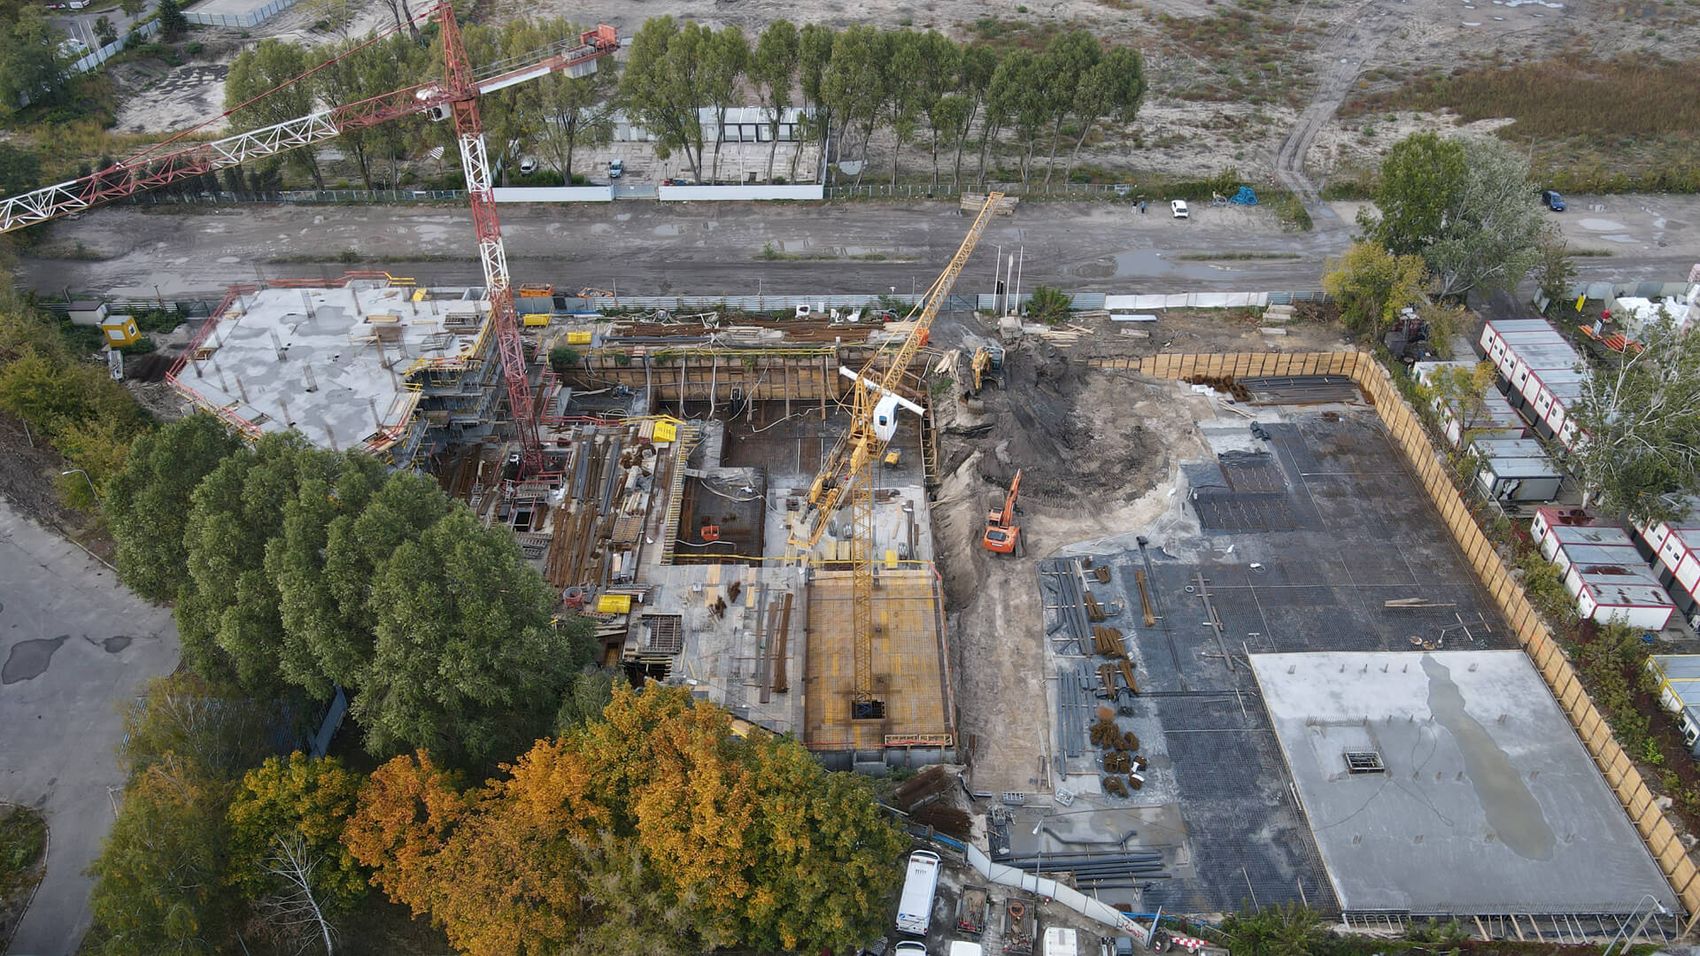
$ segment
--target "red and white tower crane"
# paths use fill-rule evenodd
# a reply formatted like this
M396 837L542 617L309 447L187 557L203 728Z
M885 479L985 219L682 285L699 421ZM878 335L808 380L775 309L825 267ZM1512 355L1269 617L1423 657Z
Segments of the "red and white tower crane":
M479 96L558 72L578 77L595 71L599 59L619 49L617 31L606 24L581 34L576 45L564 44L537 51L521 65L479 78L467 58L452 8L445 1L425 15L439 21L446 65L442 83L409 87L350 104L338 105L292 120L214 140L172 147L186 132L87 176L0 200L0 233L10 232L186 179L325 140L405 116L423 114L434 120L453 119L472 212L482 269L511 411L521 449L522 473L531 475L542 469L544 459L494 194L478 104ZM395 32L386 31L341 55L347 57ZM285 84L299 82L330 65L334 59ZM225 118L248 104L243 102L224 112Z

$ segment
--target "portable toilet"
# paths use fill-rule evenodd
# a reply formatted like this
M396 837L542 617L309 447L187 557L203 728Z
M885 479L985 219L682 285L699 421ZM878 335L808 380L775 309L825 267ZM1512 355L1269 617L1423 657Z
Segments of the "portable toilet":
M101 321L100 326L106 344L113 348L119 348L133 344L141 338L141 333L133 317L128 315L111 315Z

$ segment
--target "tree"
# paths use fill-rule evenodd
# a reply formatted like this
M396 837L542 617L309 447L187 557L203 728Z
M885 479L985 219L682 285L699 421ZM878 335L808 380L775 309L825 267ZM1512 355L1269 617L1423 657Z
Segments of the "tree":
M97 20L94 26L96 36L102 46L115 42L118 36L117 31L109 17L102 15Z
M1229 940L1235 952L1244 952L1251 956L1305 956L1316 951L1327 934L1319 914L1297 903L1283 906L1255 908L1228 915L1221 924L1221 931Z
M1072 297L1058 289L1043 285L1035 287L1027 304L1027 311L1030 316L1050 324L1056 324L1065 320L1072 303Z
M1107 117L1126 124L1134 121L1146 91L1142 58L1135 49L1119 47L1110 50L1083 75L1075 90L1072 109L1079 132L1070 156L1065 178L1071 177L1081 148L1089 134Z
M875 932L884 898L896 888L895 860L905 841L877 807L867 780L826 771L791 738L733 736L728 713L679 689L652 685L640 694L619 686L602 716L558 739L540 741L509 769L509 776L466 794L424 754L393 759L375 772L347 829L346 841L391 897L431 916L458 949L471 953L685 951L732 946L766 951L840 950Z
M1428 246L1422 254L1437 282L1437 293L1443 297L1460 297L1479 288L1511 289L1533 269L1539 257L1538 246L1547 226L1530 180L1527 157L1496 138L1472 138L1464 142L1466 170L1441 238Z
M1487 423L1489 410L1487 395L1494 385L1496 370L1491 362L1481 362L1472 366L1450 365L1437 368L1431 372L1425 387L1428 398L1437 406L1446 409L1460 430L1460 448L1469 444L1471 433Z
M791 94L799 63L800 41L797 29L790 21L782 19L770 23L760 36L750 66L750 77L759 91L761 101L768 112L770 148L766 177L771 184L782 121L787 110L791 108Z
M368 752L383 756L401 749L426 748L456 764L478 766L509 758L550 728L563 689L589 657L588 648L571 633L550 627L550 614L555 602L551 588L523 560L511 535L502 529L485 528L468 509L456 508L416 539L400 544L372 577L369 603L375 637L372 659L351 711L363 728Z
M120 751L132 781L148 769L176 761L193 768L196 774L219 779L231 779L266 756L277 715L275 709L245 696L236 687L211 684L191 672L181 671L149 682L142 700L125 712L125 741Z
M325 101L334 104L359 102L406 85L415 70L423 69L423 52L416 44L401 36L368 46L366 40L347 40L334 50L341 59L335 59L315 77ZM392 159L391 189L395 181L393 165L406 142L405 137L416 131L418 121L402 118L373 127L346 129L337 140L352 154L366 189L374 188L373 166L377 157L386 156Z
M551 166L562 175L564 185L572 185L574 157L578 147L600 145L611 141L613 131L611 99L618 77L615 60L609 58L599 61L597 70L581 78L556 73L513 88L521 109L534 113L542 120L535 133L537 146ZM517 57L566 36L574 36L580 31L568 21L559 18L540 22L523 21L510 25L506 41L507 54Z
M236 130L249 130L291 120L314 112L316 84L297 79L310 67L305 49L287 41L268 39L238 55L231 64L226 80L224 101L232 106L231 121ZM314 146L304 146L289 151L287 156L311 176L316 188L325 188Z
M1412 134L1394 145L1380 164L1380 180L1373 196L1378 217L1365 209L1358 221L1366 236L1398 255L1419 254L1443 237L1456 203L1465 172L1466 159L1462 144L1430 132Z
M179 39L187 32L189 24L183 12L179 0L160 0L157 11L160 24L162 37L168 41Z
M1353 244L1339 260L1331 260L1323 279L1323 288L1339 302L1343 321L1349 330L1366 339L1378 341L1400 311L1419 302L1425 277L1422 258L1414 255L1395 255L1379 244L1371 241L1360 241Z
M133 18L139 16L144 10L146 5L145 0L120 0L119 7L125 15Z
M1537 246L1537 257L1535 272L1540 295L1548 301L1549 305L1569 301L1575 293L1574 287L1578 274L1575 263L1560 229L1550 228L1543 232Z
M59 52L62 35L53 27L39 7L21 5L7 22L0 18L0 118L10 117L22 102L37 105L63 105L68 94L67 67Z
M681 29L671 16L648 18L633 39L620 85L621 93L635 117L655 138L657 158L667 159L673 150L682 150L695 179L702 179L703 134L699 110L709 104L710 54L708 49L713 32L690 22Z
M948 130L958 122L958 114L966 109L966 100L950 93L958 77L961 53L959 47L934 30L928 30L915 42L920 58L920 67L915 76L913 91L917 114L926 118L930 136L930 155L932 170L932 184L935 189L938 181L938 160L941 141L941 126ZM946 99L956 99L957 105L940 107Z
M228 931L232 913L222 889L225 789L216 779L204 777L183 761L172 760L147 768L126 791L122 807L100 855L89 870L96 880L90 901L95 924L91 937L96 952L117 956L143 952L171 954L216 951Z
M562 734L592 721L601 719L603 712L614 696L614 688L622 679L615 671L598 669L584 671L575 676L571 685L563 696L556 717L554 728L557 734Z
M1044 111L1049 114L1050 129L1045 184L1049 184L1054 170L1055 160L1064 122L1073 114L1081 81L1089 75L1101 56L1101 47L1096 37L1088 31L1076 28L1052 38L1040 60L1042 84L1039 95Z
M1672 520L1684 513L1689 497L1700 493L1700 351L1688 330L1678 328L1669 316L1659 316L1636 333L1640 351L1631 350L1592 370L1569 417L1577 429L1577 442L1568 464L1589 497L1604 509L1640 521Z
M884 57L885 91L882 114L894 138L890 182L895 186L898 170L898 162L903 149L915 136L918 118L927 107L923 76L930 68L922 35L910 30L901 30L883 37L886 52Z
M229 882L288 936L304 930L321 938L328 954L331 950L335 923L361 901L367 889L365 873L342 842L343 828L355 809L361 778L333 758L314 760L298 751L285 758L272 757L244 775L227 810L229 834Z
M117 545L116 561L121 579L139 594L157 602L169 601L188 580L184 534L192 493L201 480L239 447L239 442L214 416L196 413L142 435L133 443L123 469L115 474L107 486L104 513Z
M706 58L704 62L703 89L707 103L713 108L715 120L715 144L710 177L710 181L717 181L721 146L725 139L725 119L728 110L739 95L738 81L745 71L750 55L748 43L741 29L735 25L730 25L709 34L705 46Z
M825 101L825 78L831 59L835 36L831 28L818 24L805 24L799 32L797 77L805 108L814 111L808 125L818 143L823 160L827 158L830 135L833 129L831 112ZM789 178L794 181L797 175L797 167L802 151L799 147L793 154Z
M822 78L822 101L829 109L837 128L833 136L842 144L854 125L859 130L860 142L856 154L863 163L854 182L858 186L867 168L867 146L888 96L891 73L887 67L890 56L890 39L885 33L869 25L855 24L834 36L831 55Z
M986 95L997 65L997 55L990 47L971 45L963 49L959 64L958 93L968 99L969 105L952 138L955 145L952 188L958 188L961 176L962 154L971 130L985 103ZM984 164L982 151L981 174L983 180Z
M273 692L281 681L276 650L283 640L279 593L264 567L265 548L282 529L284 503L298 490L299 465L309 452L304 439L296 433L265 434L251 450L228 456L195 488L183 536L190 581L182 588L174 610L186 661L205 677L233 676L252 692Z

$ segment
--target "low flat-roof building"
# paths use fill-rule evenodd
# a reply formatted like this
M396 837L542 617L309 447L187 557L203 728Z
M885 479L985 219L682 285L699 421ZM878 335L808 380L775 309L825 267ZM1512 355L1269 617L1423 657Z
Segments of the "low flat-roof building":
M1660 703L1674 715L1682 731L1684 740L1692 755L1700 757L1700 655L1650 655L1646 665L1657 683Z

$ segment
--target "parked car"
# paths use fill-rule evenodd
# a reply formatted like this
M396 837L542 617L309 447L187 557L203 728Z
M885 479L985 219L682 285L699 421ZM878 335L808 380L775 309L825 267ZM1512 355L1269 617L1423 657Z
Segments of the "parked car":
M535 158L528 157L523 158L519 166L519 171L521 175L530 175L537 171L539 164Z
M1189 210L1186 201L1177 199L1170 202L1171 207L1172 217L1176 219L1189 219Z
M1562 196L1555 190L1547 189L1541 192L1541 201L1545 207L1554 212L1562 212L1566 210L1566 203Z
M609 177L611 180L623 178L623 159L613 159L609 165Z

